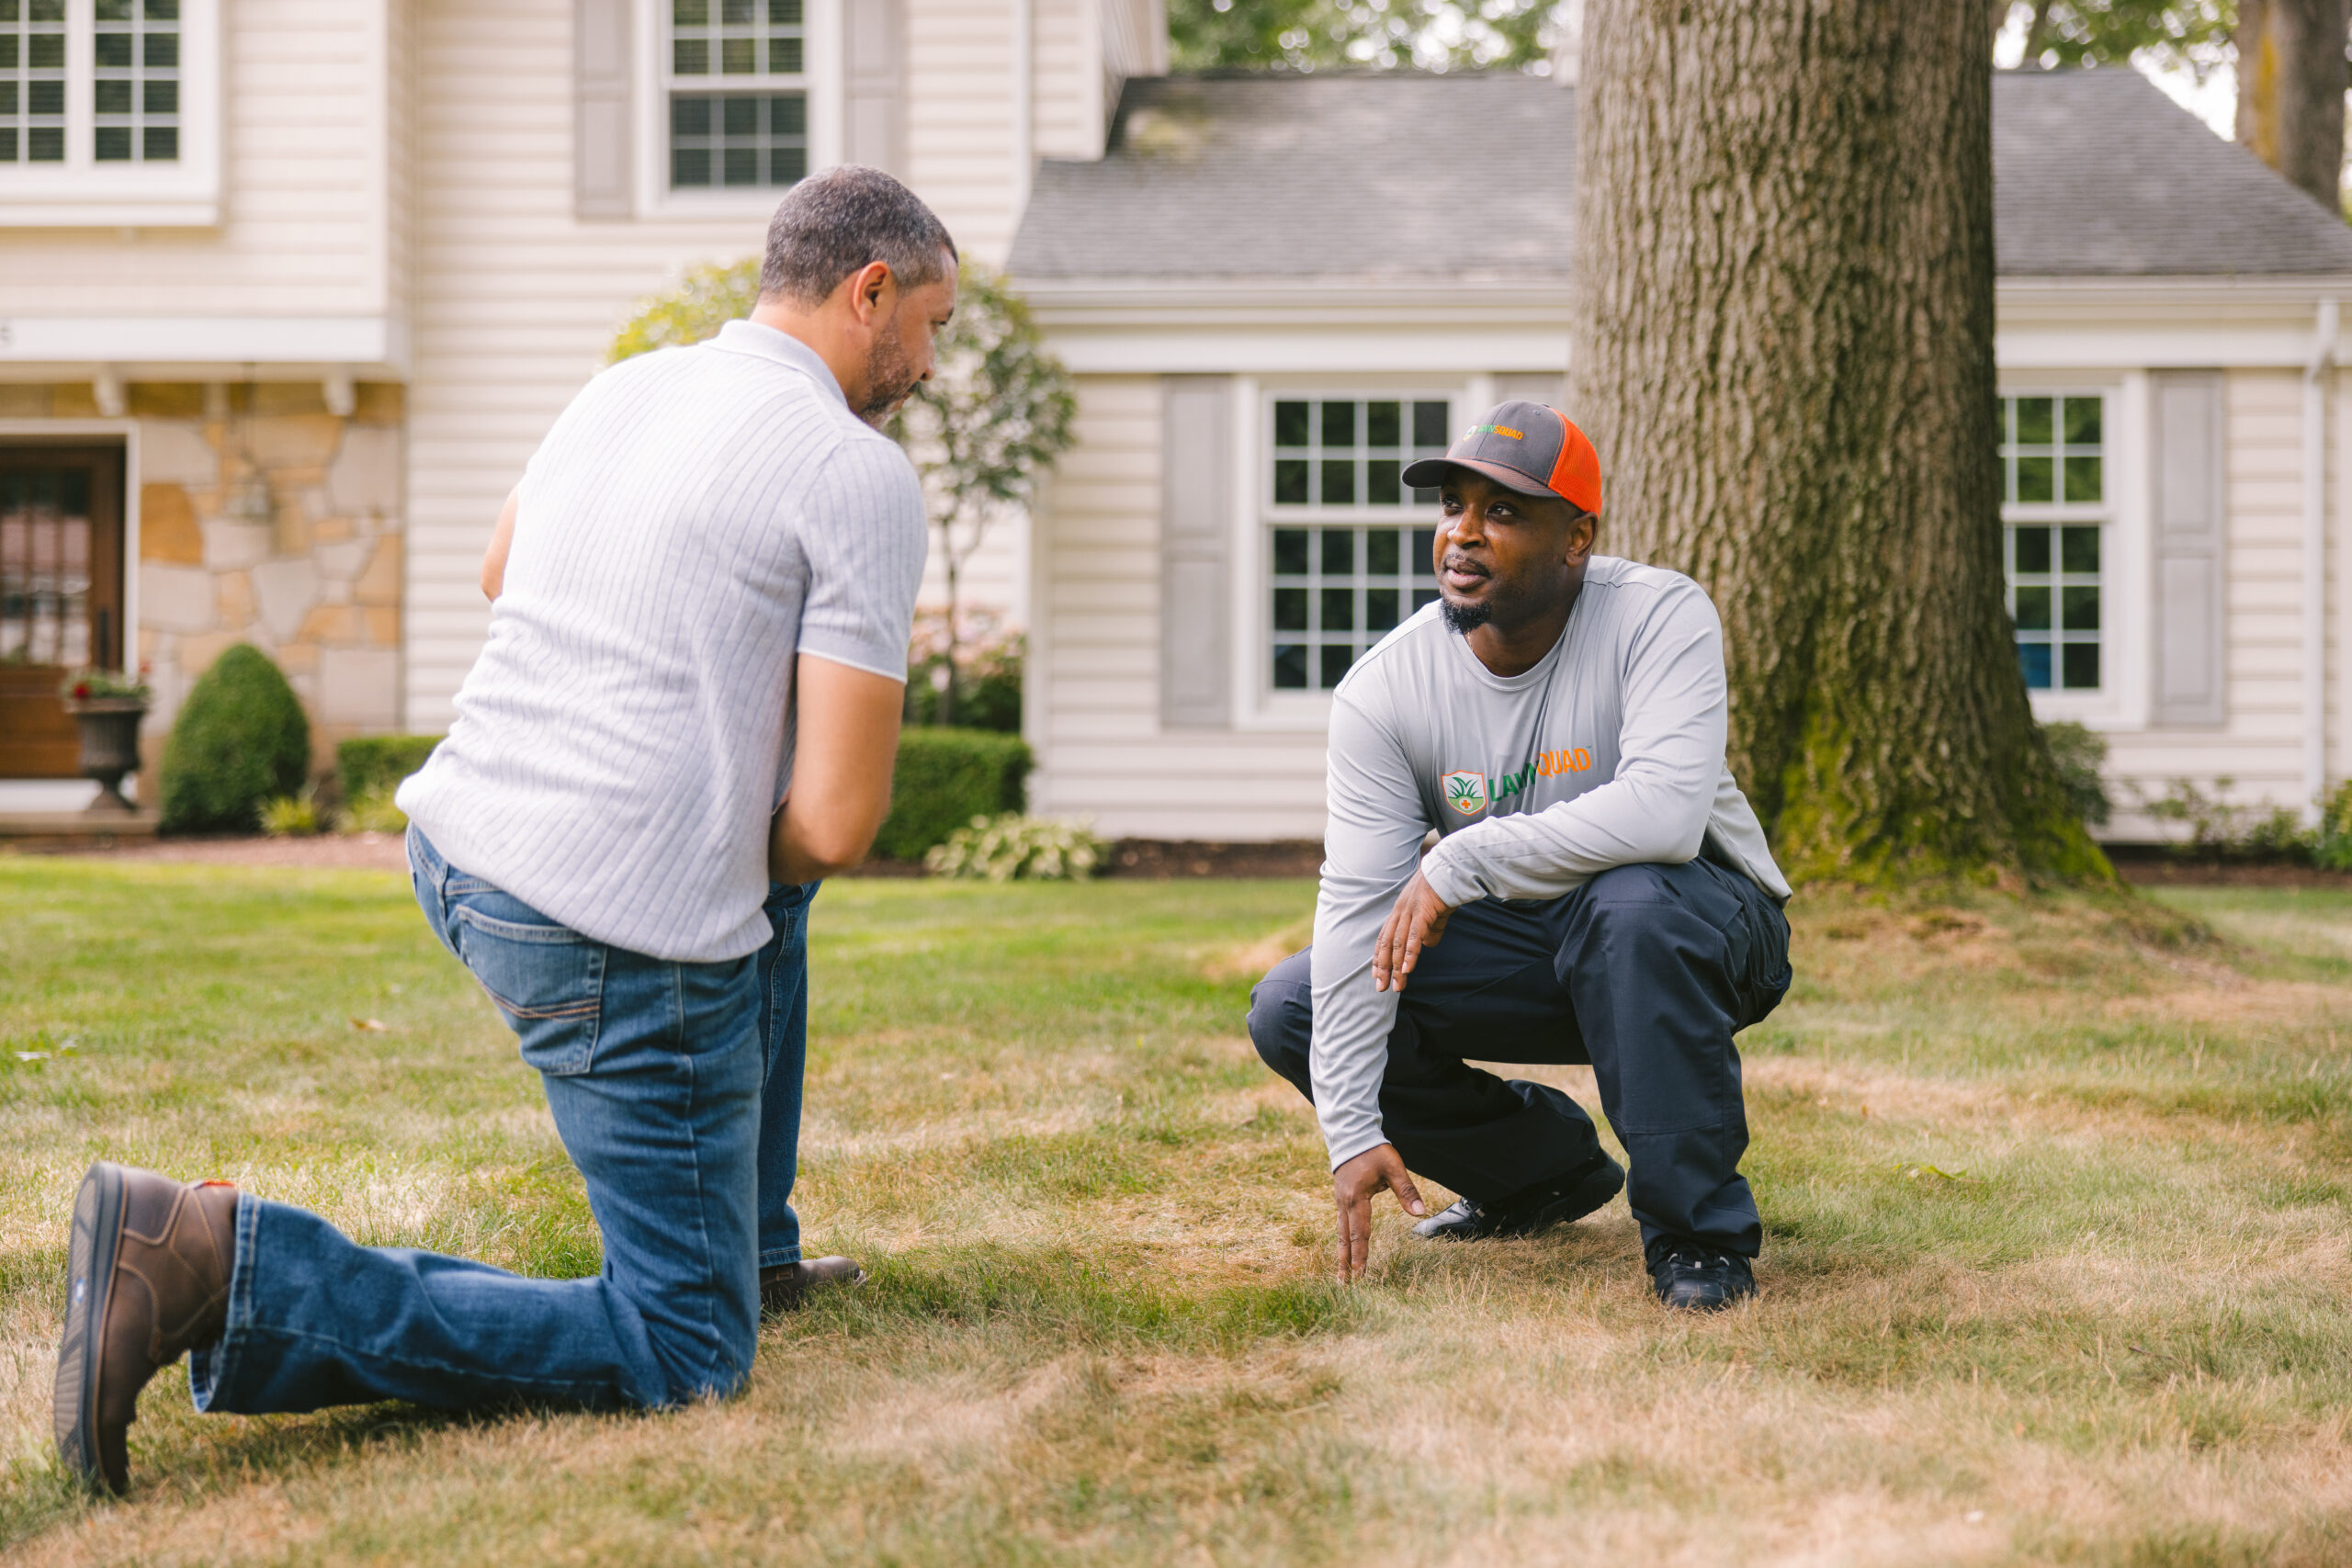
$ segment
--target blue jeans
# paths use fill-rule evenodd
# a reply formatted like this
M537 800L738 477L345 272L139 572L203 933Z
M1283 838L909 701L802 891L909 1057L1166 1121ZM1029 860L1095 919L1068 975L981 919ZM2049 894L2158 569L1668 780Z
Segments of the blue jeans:
M198 1409L258 1414L390 1398L459 1408L507 1398L653 1408L736 1391L750 1372L758 1320L758 1268L798 1258L797 1221L789 1204L805 1051L807 887L775 887L767 905L776 933L763 952L718 964L673 963L609 946L559 925L495 886L448 864L414 828L408 843L414 892L435 932L491 995L543 1082L560 1136L584 1179L605 1252L598 1277L564 1280L525 1278L477 1262L413 1249L362 1247L309 1212L241 1194L227 1326L221 1340L190 1358L191 1384Z

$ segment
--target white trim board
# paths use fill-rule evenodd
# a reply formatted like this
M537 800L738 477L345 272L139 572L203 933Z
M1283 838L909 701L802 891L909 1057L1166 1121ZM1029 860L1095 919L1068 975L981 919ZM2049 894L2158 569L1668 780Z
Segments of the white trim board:
M407 322L390 315L318 317L194 316L190 317L0 317L0 378L23 379L18 368L87 370L94 363L134 367L173 367L184 380L191 365L225 367L231 379L242 379L243 365L300 366L316 370L336 366L381 369L394 378L405 378L410 356Z

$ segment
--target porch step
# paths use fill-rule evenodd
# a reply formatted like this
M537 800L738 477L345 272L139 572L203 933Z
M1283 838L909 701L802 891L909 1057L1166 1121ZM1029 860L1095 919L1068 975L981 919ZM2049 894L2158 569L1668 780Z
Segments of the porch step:
M158 815L151 812L7 811L0 809L0 840L83 840L128 838L153 838L157 831Z

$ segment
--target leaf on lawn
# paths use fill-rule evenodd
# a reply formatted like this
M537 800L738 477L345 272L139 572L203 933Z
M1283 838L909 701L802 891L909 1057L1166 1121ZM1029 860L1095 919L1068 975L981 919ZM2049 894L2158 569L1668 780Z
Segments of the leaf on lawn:
M1894 1167L1895 1172L1907 1179L1918 1179L1924 1177L1951 1183L1976 1183L1983 1179L1969 1175L1964 1171L1946 1171L1931 1163L1896 1161Z
M367 1032L387 1032L387 1027L380 1020L354 1017L349 1020L355 1031Z

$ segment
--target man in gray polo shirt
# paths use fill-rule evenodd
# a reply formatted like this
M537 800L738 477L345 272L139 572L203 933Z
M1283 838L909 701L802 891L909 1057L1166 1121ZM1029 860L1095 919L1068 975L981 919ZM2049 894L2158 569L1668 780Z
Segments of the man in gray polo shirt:
M805 908L817 879L861 860L888 806L911 613L927 547L923 495L906 457L871 426L931 373L933 335L955 308L956 250L936 216L886 174L841 167L797 186L771 223L759 310L707 344L631 359L594 378L551 429L501 517L484 574L493 621L447 739L403 790L414 890L434 931L487 990L543 1080L558 1131L584 1178L605 1251L597 1278L534 1280L454 1257L359 1247L316 1215L214 1183L192 1186L102 1162L85 1177L74 1212L55 1416L69 1466L118 1492L127 1483L125 1436L141 1384L186 1351L198 1409L260 1414L391 1397L454 1408L507 1397L655 1408L737 1390L750 1371L763 1293L785 1305L811 1281L788 1201L798 1116Z
M1405 482L1440 490L1433 549L1441 595L1358 660L1336 691L1329 742L1329 830L1312 947L1282 963L1254 989L1249 1027L1264 1060L1316 1104L1333 1168L1343 1279L1361 1274L1368 1252L1371 1196L1387 1188L1416 1215L1425 1213L1408 1168L1449 1185L1463 1201L1415 1228L1425 1236L1461 1240L1523 1234L1585 1215L1627 1188L1658 1299L1670 1308L1713 1310L1751 1292L1761 1224L1738 1162L1747 1142L1734 1033L1768 1013L1788 986L1786 885L1725 760L1727 698L1718 617L1702 589L1679 573L1591 554L1602 497L1599 459L1585 434L1555 409L1512 400L1487 412L1446 454L1406 469ZM1590 1117L1557 1089L1487 1073L1464 1060L1591 1064L1605 1111L1629 1155L1630 1175L1601 1150Z

